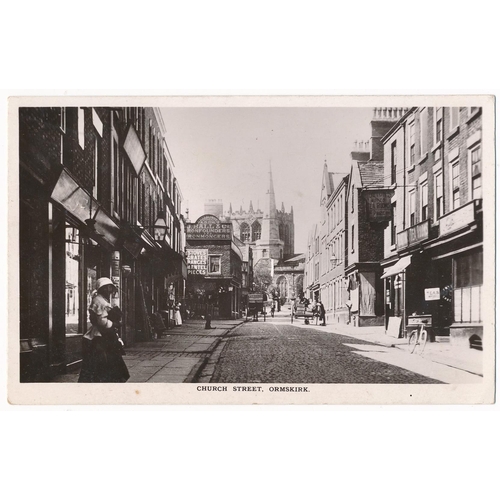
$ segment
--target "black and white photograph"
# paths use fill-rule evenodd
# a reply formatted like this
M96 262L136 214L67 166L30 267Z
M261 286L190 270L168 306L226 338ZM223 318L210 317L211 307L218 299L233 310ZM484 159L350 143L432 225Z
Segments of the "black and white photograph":
M466 96L303 97L14 97L9 105L9 325L9 401L21 404L193 403L204 404L452 404L493 402L495 349L494 304L494 97Z

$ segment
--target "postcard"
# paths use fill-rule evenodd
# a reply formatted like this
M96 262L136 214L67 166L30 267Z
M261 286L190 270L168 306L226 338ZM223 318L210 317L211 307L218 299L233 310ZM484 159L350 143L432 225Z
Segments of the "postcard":
M9 262L8 399L11 404L33 405L132 404L260 404L264 405L371 404L493 404L495 379L495 210L494 97L485 95L407 96L12 97L9 101Z

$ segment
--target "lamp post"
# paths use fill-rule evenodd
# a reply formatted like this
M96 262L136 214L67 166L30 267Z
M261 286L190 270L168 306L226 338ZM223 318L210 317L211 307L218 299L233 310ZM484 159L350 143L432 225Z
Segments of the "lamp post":
M158 216L154 224L153 228L153 232L154 240L158 242L161 242L165 240L166 230L166 225L165 214L163 211L159 211Z
M337 259L334 253L330 259L330 263L331 261L334 266L335 266L339 265L342 261L342 259Z

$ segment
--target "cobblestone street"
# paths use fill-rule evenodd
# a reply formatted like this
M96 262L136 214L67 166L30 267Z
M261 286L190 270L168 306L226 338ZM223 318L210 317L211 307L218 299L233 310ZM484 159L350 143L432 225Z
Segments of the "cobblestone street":
M225 345L214 372L211 382L224 383L356 383L371 384L375 383L398 384L432 384L441 382L397 366L369 358L366 353L384 353L388 348L341 335L290 325L287 318L274 319L274 321L245 323L231 332L224 341ZM403 356L408 354L397 351L396 355Z

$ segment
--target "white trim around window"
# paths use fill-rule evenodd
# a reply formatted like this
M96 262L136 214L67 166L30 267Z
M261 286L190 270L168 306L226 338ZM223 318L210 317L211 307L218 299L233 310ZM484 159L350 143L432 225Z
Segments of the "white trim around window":
M221 263L221 259L222 255L220 254L215 254L213 255L209 255L208 258L208 274L211 275L218 275L222 274Z
M477 142L472 146L468 148L467 155L467 162L468 188L468 201L475 199L482 199L482 151L482 147L481 142ZM474 191L474 180L479 180L479 186L475 195ZM475 169L473 169L473 165L477 165Z
M443 138L443 107L434 108L433 120L433 140L432 142L433 146L437 146L442 142Z
M444 215L444 183L443 170L442 168L434 173L434 221L437 222L439 218Z

